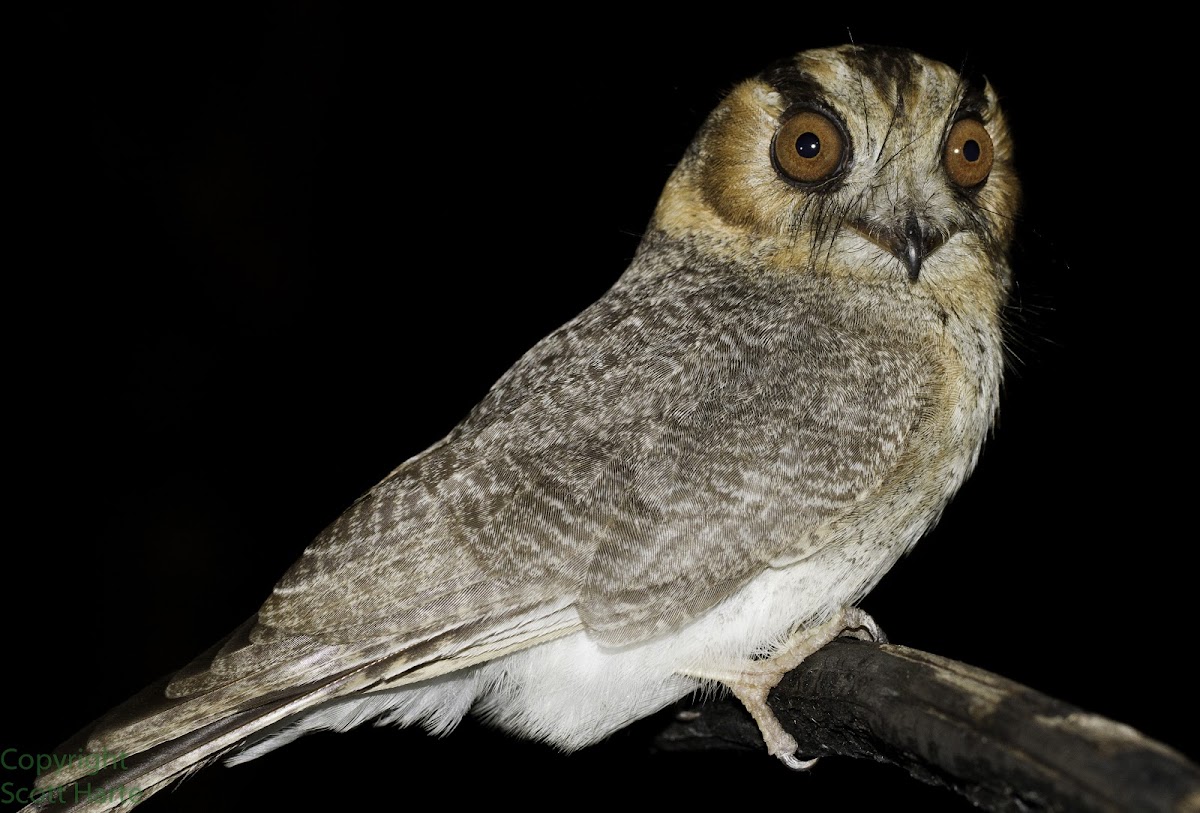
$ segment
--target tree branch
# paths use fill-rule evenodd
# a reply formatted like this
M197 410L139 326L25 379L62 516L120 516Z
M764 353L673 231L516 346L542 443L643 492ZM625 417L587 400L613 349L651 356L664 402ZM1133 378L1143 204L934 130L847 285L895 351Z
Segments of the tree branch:
M1087 712L980 669L918 650L839 638L787 675L769 698L780 722L798 739L802 756L841 755L893 763L925 782L950 787L980 807L997 811L1059 810L1200 812L1200 769L1182 755L1127 726ZM656 746L666 751L763 747L756 725L733 698L696 707L695 713L683 714L657 737Z

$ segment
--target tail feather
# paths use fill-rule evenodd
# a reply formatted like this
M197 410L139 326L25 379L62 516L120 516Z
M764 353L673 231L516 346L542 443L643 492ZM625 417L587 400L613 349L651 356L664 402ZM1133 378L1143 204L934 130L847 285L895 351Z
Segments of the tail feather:
M19 813L100 813L130 809L161 789L231 751L253 745L319 705L349 695L384 691L445 674L564 634L578 627L578 617L567 606L525 608L513 617L447 625L441 630L425 631L402 642L384 638L353 643L322 643L303 635L299 647L250 621L183 669L161 679L82 730L56 750L57 754L100 756L101 764L117 763L98 771L92 760L76 760L38 778L35 786L40 798Z
M379 680L369 664L289 698L279 699L256 708L236 713L133 755L90 775L76 765L43 775L38 782L41 798L18 813L106 813L131 809L168 785L253 738L258 733L293 715L338 696L363 689ZM142 694L161 689L168 677ZM66 745L84 740L88 732L83 732Z

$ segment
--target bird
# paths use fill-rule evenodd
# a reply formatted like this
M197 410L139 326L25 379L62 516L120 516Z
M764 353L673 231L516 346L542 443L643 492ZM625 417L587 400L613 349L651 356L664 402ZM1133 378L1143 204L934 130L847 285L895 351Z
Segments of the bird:
M448 733L469 713L513 734L569 751L586 747L692 693L727 687L758 722L767 752L795 770L811 767L769 708L768 693L786 672L843 632L882 640L882 630L857 604L935 523L976 464L997 412L1005 362L1004 313L1014 278L1009 255L1021 195L1008 123L990 82L902 48L853 44L798 52L731 88L708 117L672 172L630 265L597 301L524 354L445 438L398 466L326 528L283 575L257 613L212 648L88 726L61 746L62 766L41 776L27 809L126 810L215 759L243 763L316 730L344 730L369 722Z

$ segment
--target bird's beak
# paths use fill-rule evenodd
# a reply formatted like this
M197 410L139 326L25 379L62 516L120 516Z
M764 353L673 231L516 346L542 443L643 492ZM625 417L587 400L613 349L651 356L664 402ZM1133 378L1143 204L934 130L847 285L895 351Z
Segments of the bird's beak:
M859 221L851 224L858 233L887 251L901 261L908 270L909 279L914 282L918 279L924 261L946 241L947 237L939 230L922 223L916 215L910 213L905 221L891 228L884 227Z

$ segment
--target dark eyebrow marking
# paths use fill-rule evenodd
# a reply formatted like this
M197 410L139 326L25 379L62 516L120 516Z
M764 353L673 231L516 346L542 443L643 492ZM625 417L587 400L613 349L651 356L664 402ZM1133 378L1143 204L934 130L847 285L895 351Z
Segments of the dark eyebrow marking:
M962 96L957 106L953 117L955 121L963 118L972 117L986 121L990 107L984 89L983 85L964 85Z
M762 79L772 86L783 98L785 102L784 107L790 107L801 103L816 104L826 107L825 96L822 86L801 69L793 59L783 59L772 64L761 75Z
M896 97L901 99L910 94L913 88L914 76L918 67L912 52L902 49L879 46L860 45L848 50L844 53L845 59L860 75L864 76L880 90L885 98L890 95L887 91L894 86Z

